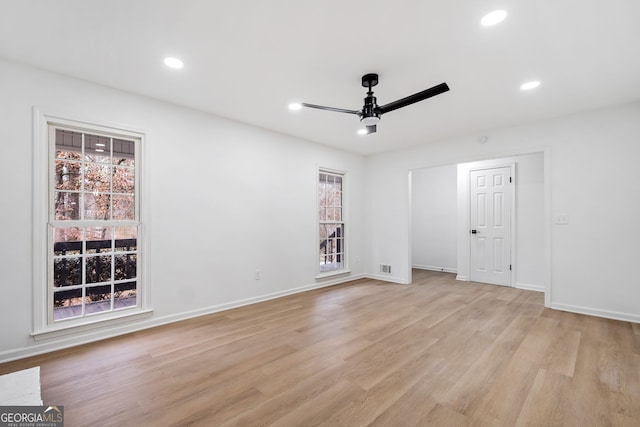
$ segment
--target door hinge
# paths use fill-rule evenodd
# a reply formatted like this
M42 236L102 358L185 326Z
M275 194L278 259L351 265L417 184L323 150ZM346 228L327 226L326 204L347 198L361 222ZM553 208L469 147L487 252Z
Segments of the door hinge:
M510 272L512 269L512 265L510 263Z
M510 181L508 182L512 183L512 177L510 177Z

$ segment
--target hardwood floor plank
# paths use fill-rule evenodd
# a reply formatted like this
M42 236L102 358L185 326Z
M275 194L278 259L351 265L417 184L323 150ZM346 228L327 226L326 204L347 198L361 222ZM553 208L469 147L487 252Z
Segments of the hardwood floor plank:
M301 360L283 360L267 364L262 370L268 378L257 383L256 386L263 394L270 396L275 396L286 391L310 376L319 371L329 369L334 366L339 366L342 360L338 355L321 353L309 358L300 356Z
M446 403L451 389L460 381L467 371L468 367L472 365L477 359L479 354L489 351L493 344L493 340L482 333L474 331L473 335L460 334L461 336L456 338L454 333L450 338L442 341L444 345L440 347L440 342L429 349L428 351L446 362L440 367L438 375L430 379L430 384L429 395L438 403Z
M344 383L341 373L340 367L334 367L319 371L304 378L294 384L290 387L283 390L268 400L260 404L245 408L245 411L234 416L225 421L221 426L227 426L246 427L272 425L276 421L285 416L294 409L304 405L308 402L313 402L319 396L325 396L325 392L330 389L334 389L338 383Z
M571 377L574 375L576 361L582 336L581 332L573 330L566 330L561 328L557 328L552 335L552 340L549 346L549 349L542 364L542 368L560 374Z
M381 406L382 412L374 418L369 425L376 426L395 426L397 425L408 426L420 425L421 420L439 403L431 397L432 391L436 388L438 383L442 378L441 371L448 363L446 360L438 357L427 356L430 362L416 382L407 390L389 404L389 402Z
M478 355L475 361L466 369L464 374L457 380L455 384L440 401L462 414L466 414L476 400L485 395L490 389L492 385L508 365L509 361L516 350L524 340L530 337L535 340L535 329L528 318L518 315L505 329L503 333L495 339L495 343L484 352ZM550 329L552 325L545 325L545 330ZM534 329L534 333L530 333L530 329Z
M447 427L454 426L461 426L468 425L468 418L446 406L446 405L437 404L432 410L421 419L416 425L419 426Z
M341 380L316 396L312 400L292 409L285 415L271 425L282 427L288 426L292 427L305 426L316 426L328 418L333 414L353 402L362 399L365 391L349 381Z
M498 422L502 425L514 425L526 400L545 354L548 350L549 343L545 343L545 335L549 330L539 328L536 335L535 326L531 332L509 360L505 369L496 379L488 391L476 401L469 405L467 412L468 417L472 419L488 419L494 424ZM538 346L544 347L538 350Z
M360 399L352 401L341 410L331 415L319 425L321 426L338 425L344 426L367 425L374 421L389 406L416 384L426 384L445 362L441 359L436 357L424 351L416 358L404 364L368 390Z
M348 372L347 378L367 390L371 388L401 366L404 361L413 359L437 342L436 338L425 339L425 325L413 324L412 325L387 338L380 341L345 359L345 368Z
M569 391L571 384L571 379L563 375L550 372L544 369L540 369L537 373L529 394L520 414L515 424L516 427L533 426L545 426L552 427L565 425L565 417L569 415L565 412L565 408L569 406Z
M428 396L424 391L417 391L414 393L408 393L393 404L369 424L369 426L382 427L400 426L407 427L419 427L431 424L424 424L423 419L439 404ZM450 420L450 426L453 426L453 420ZM463 423L457 425L462 426L467 425Z
M604 426L613 425L611 419L610 390L608 386L601 381L602 367L601 361L602 353L606 351L603 347L604 342L598 342L596 337L600 335L590 329L584 331L577 357L573 380L570 392L570 396L568 405L571 416L567 421L567 425L574 426L582 426L591 425Z

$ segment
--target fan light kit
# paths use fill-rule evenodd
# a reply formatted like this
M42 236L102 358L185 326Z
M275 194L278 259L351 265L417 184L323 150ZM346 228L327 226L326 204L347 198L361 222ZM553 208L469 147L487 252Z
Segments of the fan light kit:
M317 105L308 103L290 104L289 108L293 110L297 110L303 107L357 115L365 128L357 133L371 134L377 132L377 125L382 115L395 110L443 93L449 90L448 84L443 83L406 97L381 106L377 105L377 99L374 95L372 88L377 85L379 81L378 74L371 73L362 76L362 86L368 89L363 106L361 110L351 110Z
M497 24L503 21L507 17L507 12L503 10L495 10L485 15L480 21L481 25L486 26L492 26Z
M166 65L171 68L178 69L179 69L183 68L184 64L183 63L180 59L172 57L168 57L164 59L165 66Z
M534 89L540 86L540 82L538 81L531 81L521 85L520 88L521 90L526 91Z

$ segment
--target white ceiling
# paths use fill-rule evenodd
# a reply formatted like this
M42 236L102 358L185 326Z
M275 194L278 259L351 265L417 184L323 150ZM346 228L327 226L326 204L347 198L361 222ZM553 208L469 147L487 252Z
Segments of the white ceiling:
M119 0L99 1L77 0L0 0L0 57L193 108L357 153L370 154L465 135L482 135L489 130L640 99L640 1L636 0L395 0L269 0ZM447 81L452 91L384 115L375 135L356 136L359 125L357 116L307 109L292 113L286 107L292 100L350 109L361 109L365 92L360 83L361 75L372 72L380 74L380 84L374 89L380 105ZM493 9L505 9L510 14L502 24L487 28L478 24L482 16ZM162 62L167 55L181 58L186 66L180 71L168 69ZM542 81L540 88L531 92L520 92L520 83L534 79Z

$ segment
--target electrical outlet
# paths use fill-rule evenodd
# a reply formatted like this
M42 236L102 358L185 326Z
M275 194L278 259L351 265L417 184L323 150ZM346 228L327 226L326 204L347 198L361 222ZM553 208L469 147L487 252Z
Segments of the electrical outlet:
M555 223L557 225L568 225L569 223L569 218L568 214L561 214L557 215Z

